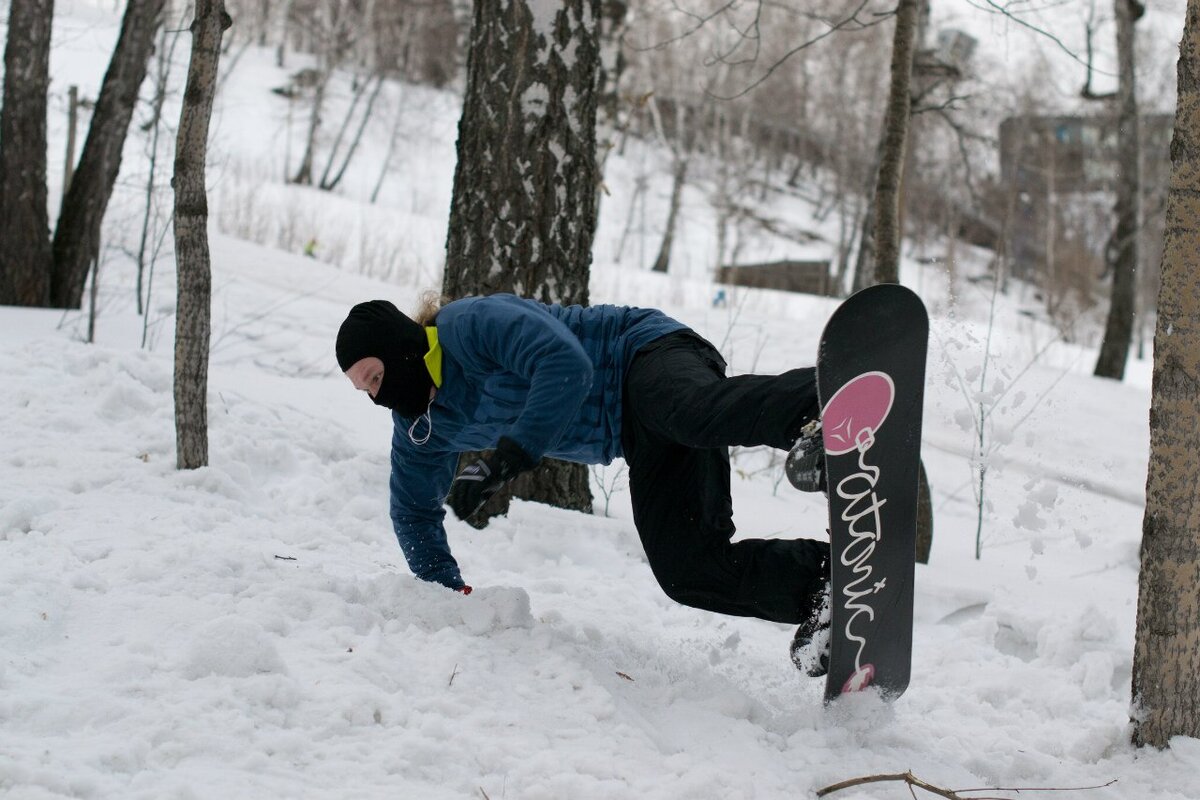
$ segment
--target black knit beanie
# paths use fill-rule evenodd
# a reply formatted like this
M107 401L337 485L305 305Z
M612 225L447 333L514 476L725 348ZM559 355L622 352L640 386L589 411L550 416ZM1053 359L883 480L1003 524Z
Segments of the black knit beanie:
M427 410L433 381L424 362L424 356L428 350L428 340L423 327L403 314L390 301L374 300L355 305L339 329L336 342L336 354L339 366L343 372L365 357L378 357L384 365L383 379L377 394L372 399L375 404L390 408L407 417L417 417Z

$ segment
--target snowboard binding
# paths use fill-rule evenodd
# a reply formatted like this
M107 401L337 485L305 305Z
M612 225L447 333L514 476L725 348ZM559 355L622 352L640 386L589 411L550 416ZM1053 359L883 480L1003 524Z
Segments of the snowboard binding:
M802 428L800 437L795 442L785 461L785 473L790 485L803 492L827 492L825 473L825 456L820 419L814 419Z

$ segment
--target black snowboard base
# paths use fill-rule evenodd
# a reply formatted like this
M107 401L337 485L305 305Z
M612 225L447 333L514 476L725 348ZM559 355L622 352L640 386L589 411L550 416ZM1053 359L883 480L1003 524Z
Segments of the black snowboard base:
M832 603L830 661L825 694L826 703L846 693L877 687L886 699L896 699L906 690L910 680L917 495L928 318L920 298L899 284L880 284L855 293L836 310L824 329L818 354L817 373L829 495Z

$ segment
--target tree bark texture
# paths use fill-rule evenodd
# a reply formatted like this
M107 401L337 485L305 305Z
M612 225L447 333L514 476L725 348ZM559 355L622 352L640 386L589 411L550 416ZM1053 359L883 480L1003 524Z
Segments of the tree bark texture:
M52 0L13 0L10 5L3 86L3 104L0 110L0 274L0 304L44 306L48 303L52 257L50 248L46 176L47 142L47 94L49 83L49 59L53 5Z
M889 98L883 129L883 144L874 202L876 263L874 283L899 283L900 239L900 192L911 113L911 81L921 0L899 0L896 13Z
M600 0L565 0L561 2L476 0L470 36L464 106L460 122L443 288L448 298L509 292L549 303L587 304L592 246L596 223L598 172L596 148L596 122L600 67L599 40ZM592 500L586 467L547 460L530 477L514 482L515 495L562 507L590 511ZM472 522L486 525L486 519L507 511L508 494L500 494Z
M51 305L62 308L79 308L89 267L98 255L101 224L120 168L122 152L141 84L145 78L165 0L131 0L126 9L119 37L99 92L83 151L62 204L53 241L54 266L51 281Z
M206 466L208 462L207 412L207 380L211 318L211 270L207 231L208 215L205 170L209 126L217 79L222 36L231 23L222 0L197 0L194 20L191 26L193 42L178 132L172 185L175 193L174 230L178 277L176 327L174 390L178 469L190 469Z
M1139 116L1136 94L1135 63L1135 12L1132 0L1114 0L1117 32L1118 73L1117 110L1118 115L1117 162L1119 166L1115 208L1116 224L1106 258L1111 258L1113 278L1110 303L1105 332L1094 374L1098 377L1123 379L1133 334L1136 296L1141 185L1140 169Z
M1173 735L1200 738L1200 509L1196 489L1200 476L1200 280L1200 110L1200 0L1189 0L1178 66L1178 102L1171 151L1172 168L1166 210L1166 225L1158 308L1150 418L1150 453L1146 492L1133 674L1134 742L1165 748Z
M596 220L596 117L599 64L599 0L569 0L559 3L494 0L476 0L468 61L468 77L458 141L443 290L449 297L509 291L546 302L587 304L591 253Z

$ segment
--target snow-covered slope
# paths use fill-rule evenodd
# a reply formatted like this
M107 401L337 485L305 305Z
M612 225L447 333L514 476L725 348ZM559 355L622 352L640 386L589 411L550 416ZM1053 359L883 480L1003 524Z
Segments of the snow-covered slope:
M522 503L482 532L450 520L449 535L474 594L466 598L410 578L387 521L388 419L336 374L331 339L350 303L383 295L410 309L430 280L425 258L389 283L223 235L215 235L209 468L175 471L171 363L173 280L169 257L158 265L147 350L134 306L130 259L110 251L103 275L97 345L82 344L83 314L0 308L0 797L43 798L792 798L845 778L906 770L948 788L1108 786L1075 797L1194 799L1200 742L1178 739L1170 751L1135 751L1128 743L1137 557L1147 442L1147 365L1135 363L1130 386L1091 379L1092 351L1051 341L1050 329L1022 314L1019 292L1000 297L989 343L987 285L949 279L941 268L907 264L905 282L920 289L934 315L924 456L933 486L937 527L931 564L918 567L913 684L893 706L866 695L823 708L820 685L790 667L786 626L707 614L672 604L657 588L642 555L617 465L595 473L597 487L614 487L607 515L588 516ZM763 292L733 292L728 307L712 307L713 287L698 274L655 276L608 256L597 259L594 300L663 307L720 344L735 370L771 372L811 361L831 300ZM735 453L734 502L740 536L820 536L824 506L781 485L778 459L762 452ZM388 234L431 250L445 206L376 207L263 185L289 203L310 203L335 222L394 210ZM63 39L56 63L103 62L104 37L81 34L116 18L78 3L60 13L77 35ZM982 438L989 468L983 507L983 559L974 560L979 405L992 410ZM276 107L223 107L221 130L268 130ZM430 175L449 175L445 139L406 156ZM261 137L217 133L229 161L261 154ZM612 173L613 207L627 202L636 165L617 160ZM904 797L904 787L888 785L839 792L841 798ZM451 136L442 97L419 130ZM694 225L683 252L706 253L708 229ZM601 225L612 243L625 222L627 206ZM238 68L265 86L249 51Z

